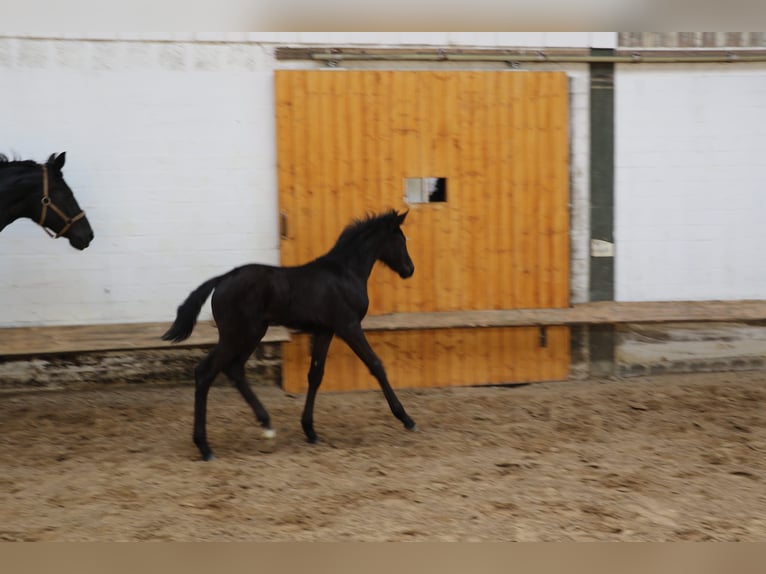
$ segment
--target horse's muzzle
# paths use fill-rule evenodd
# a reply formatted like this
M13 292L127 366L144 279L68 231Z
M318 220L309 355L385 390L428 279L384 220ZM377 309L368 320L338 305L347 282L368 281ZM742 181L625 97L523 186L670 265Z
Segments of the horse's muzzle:
M71 246L78 250L82 250L86 249L94 238L93 230L88 229L87 233L70 233L67 237Z

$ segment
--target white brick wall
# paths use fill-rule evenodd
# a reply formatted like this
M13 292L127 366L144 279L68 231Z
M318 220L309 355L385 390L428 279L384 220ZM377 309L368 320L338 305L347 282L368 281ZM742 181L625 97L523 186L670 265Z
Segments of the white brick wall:
M260 45L233 45L13 40L0 38L0 152L42 162L52 152L68 151L64 175L94 227L95 239L87 251L77 252L63 239L52 241L30 220L18 221L5 229L0 237L0 326L170 320L185 294L206 278L248 261L278 264L277 209L271 57Z
M766 164L763 145L766 140L766 64L724 64L688 66L619 65L616 77L616 295L618 300L645 300L766 298L766 261L763 256L766 245Z
M443 42L448 45L596 45L614 39L586 33L433 33L419 36L394 33L245 33L197 37L189 34L125 36L94 35L92 40L79 40L77 35L50 40L0 35L0 153L41 161L53 152L68 151L64 174L94 227L95 240L85 252L74 251L63 238L53 242L32 221L18 221L0 233L0 327L171 320L180 301L204 279L249 261L278 264L277 187L274 137L273 74L274 67L305 67L307 63L274 62L270 43L350 43ZM587 64L566 66L571 79L572 111L573 301L587 298L588 240L588 83ZM451 64L451 68L503 69L503 63L489 64ZM552 64L528 64L525 69L562 69Z

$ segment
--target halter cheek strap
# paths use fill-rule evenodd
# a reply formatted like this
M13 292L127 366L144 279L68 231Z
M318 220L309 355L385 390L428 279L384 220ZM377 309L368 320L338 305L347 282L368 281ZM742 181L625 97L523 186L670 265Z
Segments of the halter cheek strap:
M53 238L58 238L65 234L74 223L85 216L85 212L83 211L71 218L67 215L53 203L49 196L49 188L47 167L43 164L42 168L43 174L43 195L41 201L42 206L40 218L38 222L48 235ZM45 226L45 221L47 214L49 208L57 214L65 223L64 227L55 234L49 228Z

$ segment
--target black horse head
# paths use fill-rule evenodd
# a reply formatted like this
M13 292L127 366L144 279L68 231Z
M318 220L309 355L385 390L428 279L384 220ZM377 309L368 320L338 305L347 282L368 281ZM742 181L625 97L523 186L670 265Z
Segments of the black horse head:
M31 161L8 161L6 157L0 155L0 230L19 217L26 217L33 220L43 227L51 237L66 237L74 248L81 250L87 248L94 236L92 229L83 211L78 204L71 189L63 178L62 171L66 157L65 152L58 155L52 154L44 165Z
M368 276L374 262L378 260L397 273L403 278L409 278L414 272L414 266L407 249L406 238L400 227L409 212L399 213L393 209L379 214L371 215L364 219L356 220L345 228L338 239L335 245L325 257L330 259L351 261L359 257L367 263L366 267Z
M44 182L43 196L41 200L41 213L38 223L46 229L55 232L52 236L57 237L63 236L67 238L72 246L81 250L87 248L94 236L92 229L83 211L78 204L71 189L63 178L62 170L66 157L66 152L57 155L52 153L44 167ZM47 199L45 195L47 190Z
M379 260L397 273L403 278L407 278L413 275L414 271L414 265L407 250L406 237L400 228L408 213L407 211L401 214L393 211L382 216L388 223L389 233L386 240L382 243Z

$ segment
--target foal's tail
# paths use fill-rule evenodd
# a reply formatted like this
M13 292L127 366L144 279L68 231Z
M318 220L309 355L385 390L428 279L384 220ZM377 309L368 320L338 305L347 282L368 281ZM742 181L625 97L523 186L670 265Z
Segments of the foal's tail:
M178 307L175 321L165 334L160 337L164 340L177 343L186 339L191 335L202 307L205 302L221 280L228 276L231 272L210 279L202 284L190 294L182 304Z

